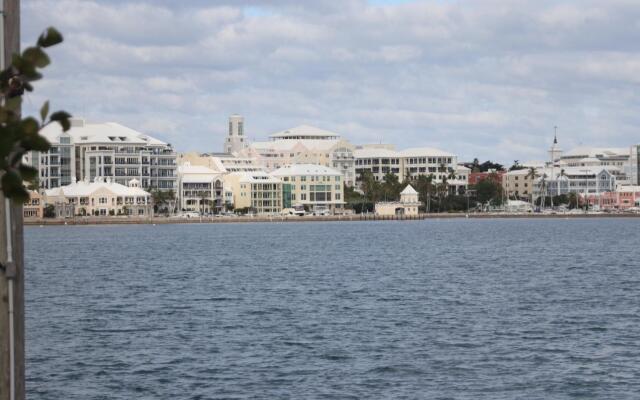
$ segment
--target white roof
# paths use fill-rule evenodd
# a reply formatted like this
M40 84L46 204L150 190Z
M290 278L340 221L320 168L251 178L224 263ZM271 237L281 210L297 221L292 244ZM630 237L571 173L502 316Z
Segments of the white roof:
M507 175L510 176L525 176L529 174L530 173L530 169L529 168L526 168L522 169L509 171L505 174Z
M564 174L569 177L573 176L594 175L598 175L603 171L610 173L613 171L619 171L619 168L609 166L605 167L601 166L587 166L583 167L565 167L561 168L557 167L552 170L552 168L542 168L537 170L537 177L536 181L540 181L542 178L542 176L546 174L546 179L549 180L559 179L562 171L564 171Z
M460 171L463 172L467 171L471 171L471 169L463 165L459 164L456 167L456 171Z
M247 183L281 183L282 181L278 178L271 175L263 171L240 171L231 173L228 175L238 176L240 182Z
M307 125L302 125L275 133L269 136L269 137L274 139L290 137L297 137L318 138L316 139L325 138L338 138L340 135L334 132L328 131L315 127Z
M418 193L410 184L405 187L405 189L399 194L404 195L417 195Z
M211 182L222 174L207 167L199 165L190 165L188 162L178 167L178 173L180 177L180 181L183 183L192 183Z
M188 163L186 163L178 167L178 172L182 174L217 174L217 172L207 167L199 165L191 165Z
M342 175L339 171L329 167L321 165L309 164L296 164L292 165L287 165L277 169L271 173L271 175L280 177L281 176L305 176L309 175L328 176L340 176Z
M439 149L427 147L422 147L418 148L410 148L400 151L402 157L426 157L424 156L431 157L455 157L455 155L453 154Z
M148 145L166 145L166 143L142 133L114 122L98 123L87 123L83 120L79 119L73 119L71 128L66 132L71 138L72 143L80 144L85 143L133 144ZM64 133L60 124L55 123L48 125L42 129L41 134L53 143L59 143L59 137Z
M631 153L628 148L614 148L592 147L580 147L567 151L566 153L562 154L561 158L569 156L573 157L577 156L581 156L591 158L597 158L597 156L611 157L618 156L627 156Z
M366 147L364 148L359 148L354 151L354 158L400 158L400 153L396 151L386 148Z
M119 196L149 196L149 193L138 187L130 187L119 184L112 181L108 182L106 180L99 179L93 182L80 181L69 185L47 190L44 192L48 196L60 196L62 195L66 197L87 197L101 189L106 189Z
M324 140L312 139L281 139L281 140L262 142L252 142L249 147L258 151L289 151L299 145L304 146L307 150L328 151L341 141L338 139L328 139Z
M640 192L640 186L630 185L621 185L616 188L617 193L618 192Z

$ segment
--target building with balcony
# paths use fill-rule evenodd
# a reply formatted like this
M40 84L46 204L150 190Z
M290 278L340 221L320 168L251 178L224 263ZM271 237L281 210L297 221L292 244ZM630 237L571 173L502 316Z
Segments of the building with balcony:
M222 174L218 173L207 167L196 165L192 165L187 162L178 167L178 196L179 206L182 211L197 211L203 214L220 213L224 207L224 192Z
M434 183L448 182L450 189L452 193L459 193L466 187L469 174L469 170L465 167L457 165L457 157L453 154L438 149L426 147L405 149L401 151L396 151L394 145L366 145L360 146L354 150L356 182L359 186L360 175L366 171L370 172L376 180L383 181L386 174L391 173L397 176L400 182L414 179L420 176L432 176Z
M537 170L537 175L533 182L533 199L543 196L556 196L571 193L575 193L584 195L597 194L614 191L617 187L616 176L612 171L618 169L614 167L591 166L589 167L543 168Z
M283 201L282 180L268 174L263 171L256 171L252 172L235 172L224 175L224 187L232 193L228 198L233 199L233 204L235 209L246 209L257 214L270 214L281 213L283 206Z
M151 195L140 187L140 182L136 179L132 179L126 186L115 182L111 178L95 177L93 183L87 180L75 182L64 186L45 190L45 203L54 205L57 217L88 216L102 216L127 215L141 217L153 217L153 208Z
M269 141L261 142L253 142L241 152L243 156L254 159L269 172L285 166L297 164L312 164L323 165L338 170L344 178L347 185L352 187L355 183L354 155L353 157L354 146L338 134L307 125L302 125L269 135Z
M82 119L73 118L71 122L71 129L64 133L58 123L45 126L41 133L51 144L49 151L42 153L31 152L26 160L39 170L40 189L50 189L72 184L74 180L78 182L86 180L93 181L96 177L111 178L111 181L126 186L131 180L137 179L143 189L175 190L177 186L176 155L170 144L166 143L147 135L113 122L105 123L87 123Z
M282 181L283 191L283 208L291 208L295 206L305 206L310 211L328 210L332 213L339 213L343 211L344 207L344 178L340 171L332 168L321 165L309 164L296 164L282 167L270 173Z

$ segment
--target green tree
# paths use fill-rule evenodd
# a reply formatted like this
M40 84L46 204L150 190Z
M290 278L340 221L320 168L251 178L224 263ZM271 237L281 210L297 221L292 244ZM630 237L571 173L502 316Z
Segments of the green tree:
M361 188L364 194L365 199L371 202L375 203L380 199L382 190L380 182L376 180L374 175L369 171L363 171L360 176Z
M424 203L426 212L430 212L431 208L431 197L435 191L435 187L433 182L435 177L432 173L428 175L420 175L413 181L414 189L418 192L419 196L419 200Z
M386 201L395 201L399 200L399 196L404 186L399 182L398 176L390 172L384 176L384 180L381 186L382 197Z
M502 185L496 181L492 179L484 179L479 182L475 185L473 185L472 189L475 190L476 194L477 201L484 205L485 204L502 205Z
M38 172L35 168L22 163L23 156L30 151L43 152L49 149L50 143L39 133L45 126L55 122L60 124L64 131L70 129L70 115L62 110L49 114L49 101L45 102L40 109L40 119L29 116L22 118L21 113L22 97L25 91L32 92L33 88L31 83L42 78L40 70L49 65L50 59L44 49L63 42L63 36L53 28L48 28L39 37L35 46L26 48L21 54L14 54L10 65L0 73L0 94L4 100L0 104L0 169L3 173L0 182L2 190L6 197L22 202L27 201L29 197L25 182L32 182L37 178Z

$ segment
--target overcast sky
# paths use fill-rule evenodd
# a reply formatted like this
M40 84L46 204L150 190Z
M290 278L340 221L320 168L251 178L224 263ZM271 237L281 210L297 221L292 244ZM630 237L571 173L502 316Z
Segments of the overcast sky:
M557 124L560 144L565 149L581 145L626 147L640 141L638 130L640 119L640 2L636 0L583 0L567 1L525 0L395 1L338 0L332 1L272 0L116 1L22 0L22 44L31 44L44 27L53 25L63 32L66 42L51 52L53 63L26 102L28 112L34 112L45 99L51 99L53 109L61 108L92 121L115 121L171 142L179 150L221 151L230 113L245 115L246 132L250 139L262 140L271 133L305 123L338 132L355 144L389 142L401 147L431 146L457 153L462 160L491 158L504 162L545 158Z

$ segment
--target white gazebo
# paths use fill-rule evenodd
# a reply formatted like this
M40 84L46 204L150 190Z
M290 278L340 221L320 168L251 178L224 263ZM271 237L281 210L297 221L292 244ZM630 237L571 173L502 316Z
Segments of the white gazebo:
M404 190L400 194L400 201L394 202L379 202L375 204L375 211L376 215L385 216L390 216L394 215L398 216L405 215L413 216L419 214L419 208L422 204L418 199L418 193L411 185L407 185Z

